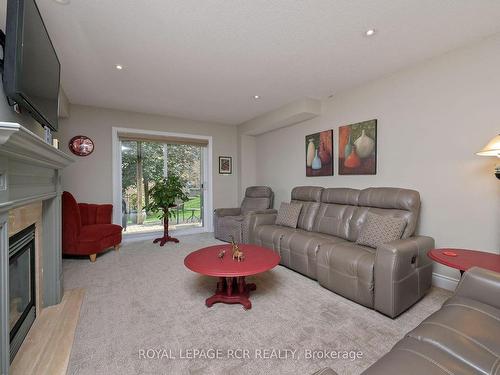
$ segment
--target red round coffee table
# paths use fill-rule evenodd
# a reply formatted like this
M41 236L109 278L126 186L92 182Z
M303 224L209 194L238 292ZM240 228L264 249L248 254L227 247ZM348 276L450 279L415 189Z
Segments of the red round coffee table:
M256 289L256 285L252 283L245 283L245 277L248 276L258 274L274 268L280 261L280 257L274 251L254 245L248 244L239 244L240 250L244 252L244 259L240 262L232 259L232 249L230 244L224 244L207 247L190 253L184 260L185 266L195 272L205 275L218 277L217 287L214 295L206 299L206 304L209 308L215 303L219 302L232 304L237 303L242 304L245 309L251 309L251 303L249 299L249 293ZM220 259L218 255L225 249L225 256Z
M428 256L435 261L444 265L460 270L461 274L470 268L475 266L498 272L500 272L500 255L481 251L463 249L445 248L438 249L433 249L428 252Z

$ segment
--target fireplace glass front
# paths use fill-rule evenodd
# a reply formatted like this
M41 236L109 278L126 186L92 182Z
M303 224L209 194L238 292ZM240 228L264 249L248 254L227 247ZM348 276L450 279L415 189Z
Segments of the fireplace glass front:
M12 361L35 318L35 226L33 225L12 236L9 240L9 317L10 339L10 359Z

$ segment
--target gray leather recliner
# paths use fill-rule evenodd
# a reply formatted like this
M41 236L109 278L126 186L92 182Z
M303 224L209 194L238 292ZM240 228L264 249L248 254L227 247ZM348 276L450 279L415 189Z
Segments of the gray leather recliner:
M411 331L385 355L361 374L364 375L449 375L500 374L500 273L474 267L465 272L453 296L445 302L441 308L424 320L421 324ZM324 369L312 375L337 375L332 369Z
M271 188L266 186L254 186L246 188L245 195L240 208L220 208L214 210L214 235L217 239L228 242L231 241L231 236L238 243L249 243L249 229L250 215L258 213L274 214L278 211L272 209L273 205L274 194Z
M431 286L432 262L426 255L427 251L434 247L434 240L429 237L414 235L420 208L420 194L413 190L394 188L370 188L362 190L343 188L327 188L302 186L293 188L290 201L303 204L296 229L275 225L277 214L258 214L252 216L250 224L250 242L272 249L279 253L283 265L316 280L323 286L343 296L391 317L396 317L420 299ZM368 213L403 218L406 225L401 239L380 246L376 249L355 244Z

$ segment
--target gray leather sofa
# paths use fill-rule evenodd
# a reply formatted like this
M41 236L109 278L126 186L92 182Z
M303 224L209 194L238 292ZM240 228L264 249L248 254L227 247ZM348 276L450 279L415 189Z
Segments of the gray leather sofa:
M272 210L274 194L271 188L266 186L251 186L246 189L245 196L240 207L236 208L220 208L214 210L214 234L215 238L228 242L233 238L238 243L248 243L250 215L257 213L276 213L276 210Z
M431 315L394 346L392 350L363 372L363 375L451 375L472 375L476 374L500 375L500 273L494 272L479 268L470 268L463 276L453 296L444 303L441 309ZM324 369L314 374L331 375L336 374L332 369Z
M252 215L249 223L250 242L275 250L281 257L281 264L316 280L325 288L391 317L396 317L420 299L431 286L432 264L425 252L434 247L434 239L427 237L414 235L418 219L420 206L420 197L417 191L395 188L370 188L362 190L343 188L327 188L302 186L293 188L290 201L302 203L297 229L275 225L277 214L273 213ZM404 218L406 225L401 239L380 246L376 249L355 244L368 212Z

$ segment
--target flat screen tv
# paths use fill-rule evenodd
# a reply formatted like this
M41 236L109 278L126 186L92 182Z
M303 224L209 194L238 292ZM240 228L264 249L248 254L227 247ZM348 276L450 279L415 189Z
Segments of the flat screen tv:
M6 23L3 82L5 93L11 102L15 102L29 112L34 119L44 126L48 126L51 130L58 131L58 101L60 81L60 63L45 26L35 0L8 0Z

